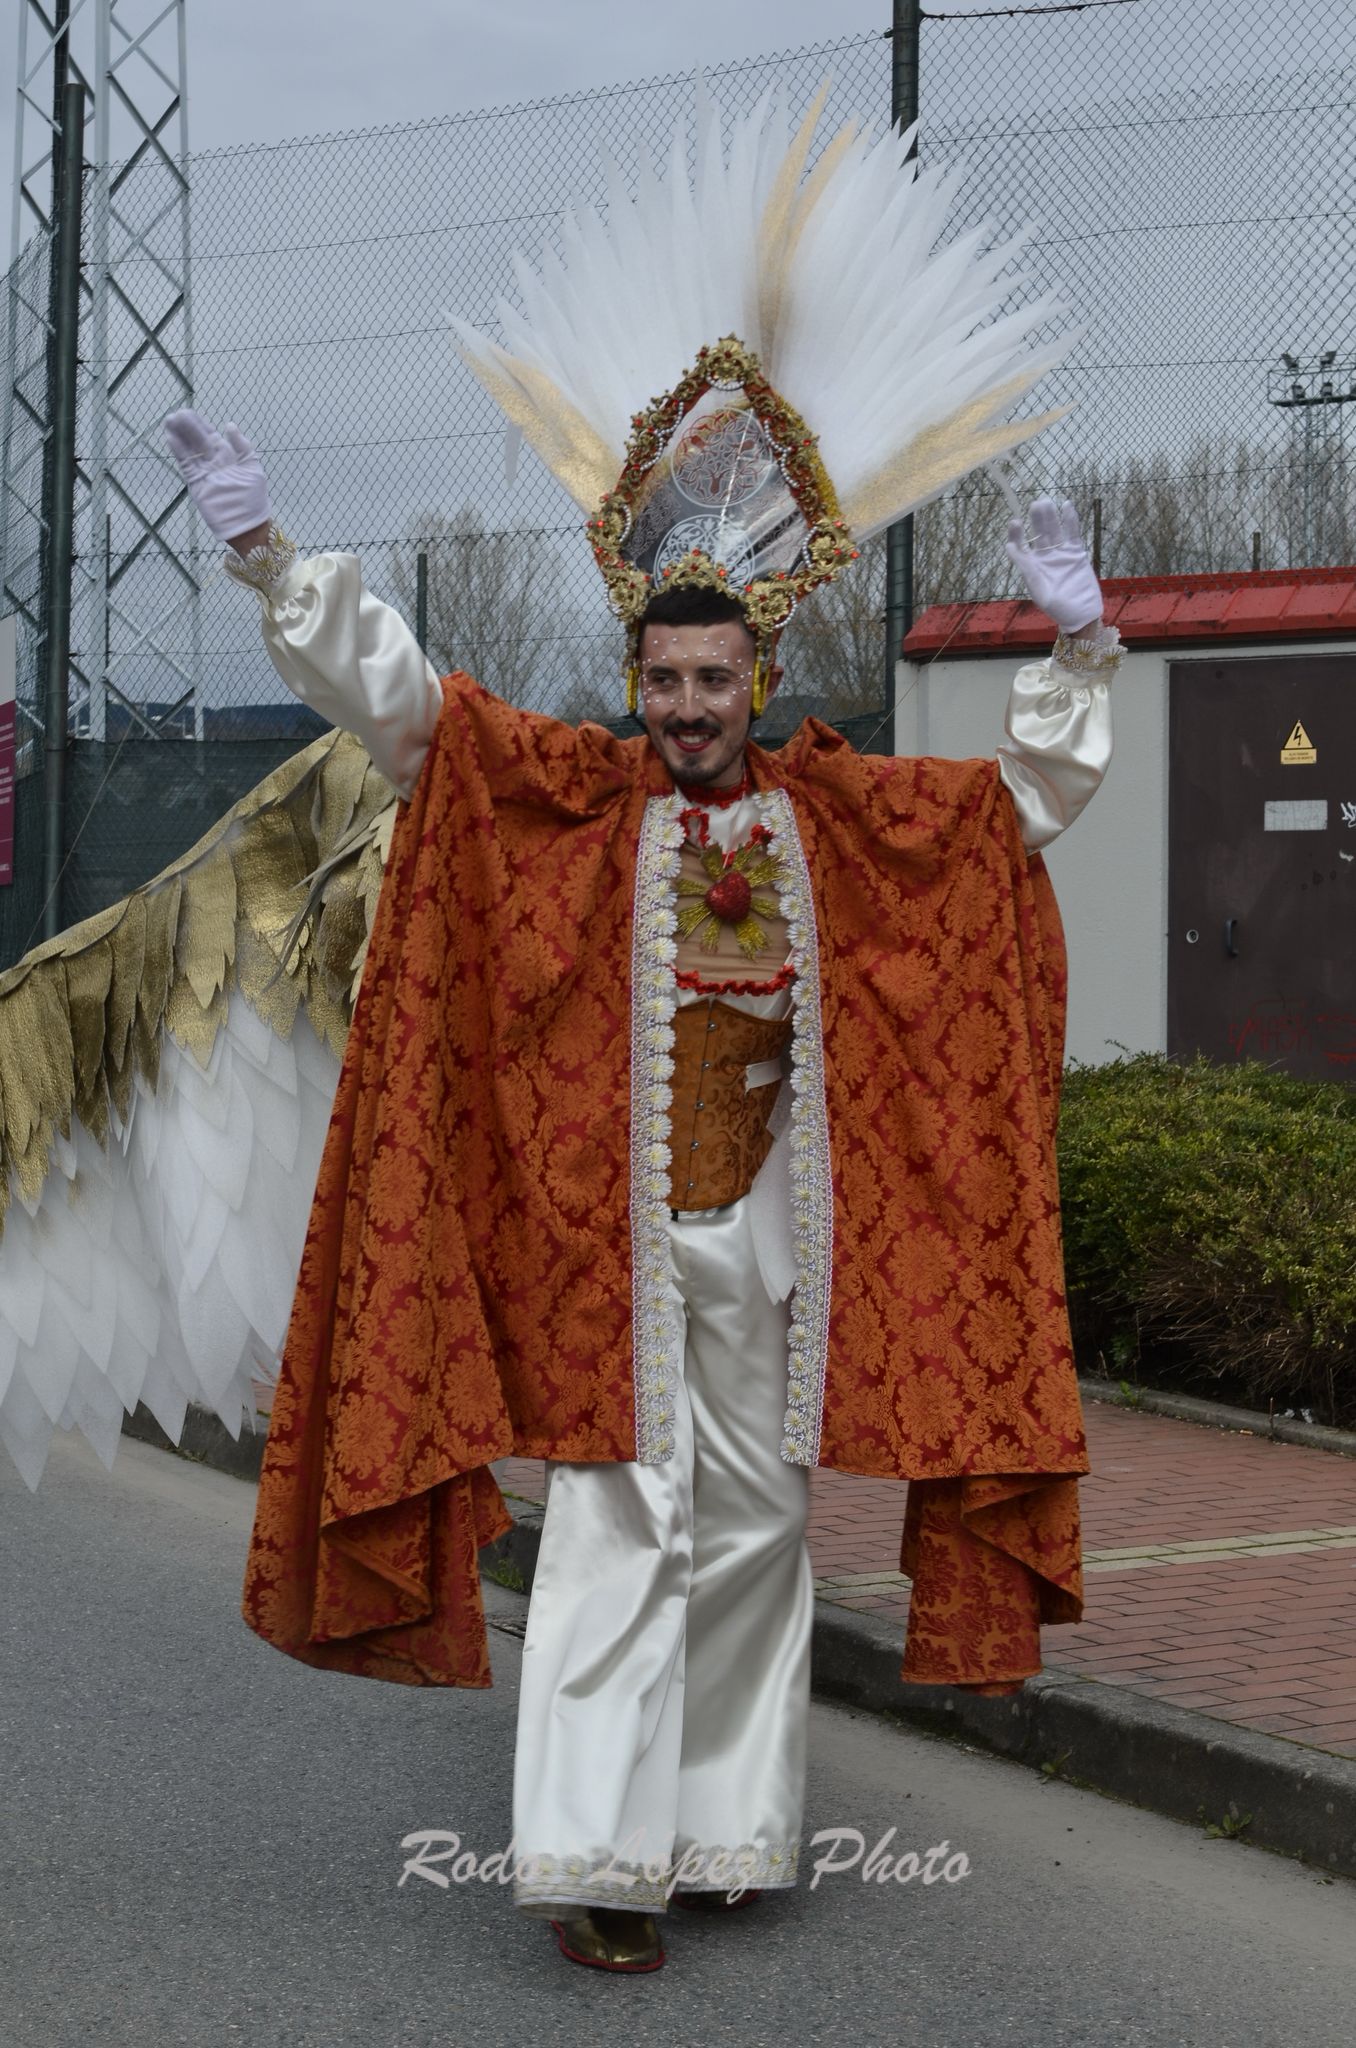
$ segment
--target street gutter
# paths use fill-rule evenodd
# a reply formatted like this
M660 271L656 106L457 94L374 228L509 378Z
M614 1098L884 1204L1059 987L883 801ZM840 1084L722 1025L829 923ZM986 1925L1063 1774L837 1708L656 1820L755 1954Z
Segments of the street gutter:
M900 1623L843 1608L821 1598L815 1601L811 1686L816 1695L972 1745L1142 1808L1304 1861L1330 1874L1356 1878L1356 1761L1282 1737L1264 1734L1099 1681L1048 1667L1014 1696L988 1699L953 1687L904 1684L898 1676L904 1648ZM181 1442L175 1446L143 1407L124 1422L124 1433L247 1480L258 1480L267 1422L233 1441L215 1415L190 1406ZM513 1497L514 1528L482 1552L482 1573L527 1599L535 1573L543 1516L540 1505Z

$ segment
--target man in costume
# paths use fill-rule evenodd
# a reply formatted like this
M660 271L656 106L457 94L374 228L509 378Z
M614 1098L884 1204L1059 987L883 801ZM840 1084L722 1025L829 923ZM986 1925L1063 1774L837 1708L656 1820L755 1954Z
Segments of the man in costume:
M774 754L748 738L778 681L777 640L796 605L851 562L858 541L1045 424L996 420L1054 358L1029 346L1049 304L1000 315L1009 250L932 249L945 219L946 182L907 161L910 137L842 134L804 177L818 107L789 143L767 102L723 143L718 113L702 110L692 183L683 151L597 220L567 221L562 256L519 276L525 312L503 309L504 346L459 330L470 367L578 501L627 642L627 689L645 736L624 740L511 708L463 674L438 679L400 618L365 591L355 557L296 558L246 437L185 411L167 424L187 485L238 578L261 594L265 643L288 686L363 741L402 799L315 1196L267 1449L244 1600L251 1627L310 1664L409 1683L488 1684L476 1551L508 1524L489 1464L509 1453L548 1460L549 1495L524 1649L514 1796L517 1904L552 1919L565 1955L610 1969L656 1969L667 1900L737 1902L795 1883L804 1789L812 1583L804 1532L812 1466L909 1479L901 1562L914 1581L904 1678L1010 1692L1039 1668L1039 1624L1081 1614L1076 1476L1087 1468L1064 1304L1053 1143L1062 1047L1063 958L1041 848L1079 813L1110 758L1108 680L1118 656L1072 508L1039 501L1008 551L1061 631L1053 657L1018 672L997 758L959 762L862 757L813 719Z

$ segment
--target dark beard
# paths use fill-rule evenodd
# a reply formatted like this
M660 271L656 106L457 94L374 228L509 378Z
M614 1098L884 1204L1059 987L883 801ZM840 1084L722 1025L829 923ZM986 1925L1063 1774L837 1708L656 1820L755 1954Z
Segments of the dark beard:
M685 761L682 772L675 771L675 777L680 783L694 787L701 787L713 781L715 777L729 767L729 763L717 763L709 767L700 767Z
M714 774L721 772L721 765L698 767L695 760L683 755L684 768L680 779L690 782L693 786L701 786L710 781ZM680 737L702 735L718 747L722 733L706 728L686 728L667 732L663 736L676 744Z

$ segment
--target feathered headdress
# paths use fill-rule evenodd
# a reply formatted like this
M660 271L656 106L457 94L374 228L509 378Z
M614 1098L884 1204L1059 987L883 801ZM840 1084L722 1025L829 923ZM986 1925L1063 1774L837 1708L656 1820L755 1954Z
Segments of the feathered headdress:
M654 590L690 584L723 589L738 601L757 644L752 708L760 712L772 645L802 595L838 574L866 538L1060 418L1058 411L1014 421L1001 418L1067 352L1072 336L1035 348L1035 332L1065 309L1048 295L1001 314L1017 282L1008 268L1027 236L982 251L982 228L941 243L960 176L910 160L914 130L874 136L852 121L831 138L806 172L828 89L826 85L791 138L781 96L768 95L725 136L719 108L699 99L694 172L688 173L688 122L675 131L663 177L643 155L632 190L609 158L607 219L584 209L565 216L560 253L513 259L522 310L501 301L502 346L460 320L454 326L467 365L582 509L613 608L628 628L628 696L635 709L641 617Z

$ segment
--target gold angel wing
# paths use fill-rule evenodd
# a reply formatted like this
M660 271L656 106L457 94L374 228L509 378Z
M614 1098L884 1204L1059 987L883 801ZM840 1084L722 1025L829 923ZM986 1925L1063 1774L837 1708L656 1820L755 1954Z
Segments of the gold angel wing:
M184 856L124 900L35 949L0 977L0 1436L34 1485L54 1426L79 1426L110 1462L123 1414L142 1398L175 1438L188 1400L204 1401L238 1431L253 1374L267 1371L283 1334L307 1210L396 812L396 795L352 736L331 732L283 764L246 795Z

